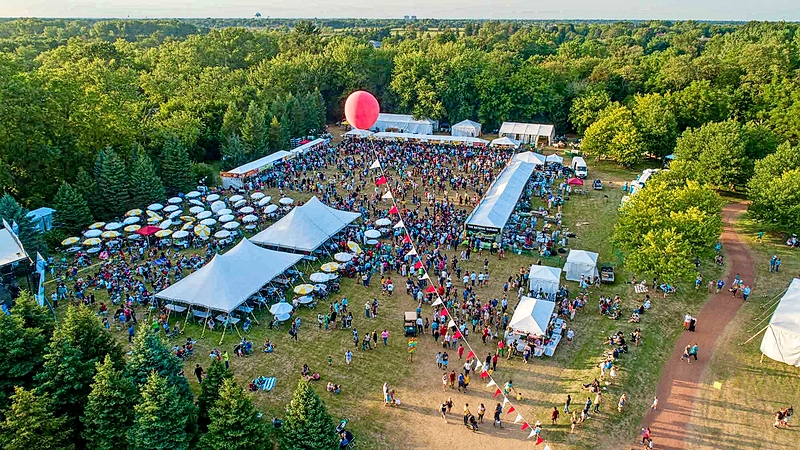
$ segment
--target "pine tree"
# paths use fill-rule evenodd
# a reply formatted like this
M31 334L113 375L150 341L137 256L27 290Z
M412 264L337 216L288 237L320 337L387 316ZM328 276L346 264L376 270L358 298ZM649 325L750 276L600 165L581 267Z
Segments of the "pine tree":
M320 133L324 130L327 122L327 113L325 101L319 89L315 89L313 96L314 110L316 114L315 120L317 125L314 128Z
M248 158L245 152L245 149L238 134L233 134L225 140L222 149L222 157L224 170L228 170L240 166L248 161Z
M23 317L25 328L35 328L46 337L48 341L52 336L55 325L55 321L50 309L44 306L40 306L32 294L28 290L23 290L15 301L12 311L13 315Z
M95 179L82 167L80 167L77 172L74 187L78 192L87 202L92 217L94 217L97 212L96 183Z
M213 358L211 365L206 372L206 376L201 386L201 392L198 396L197 400L198 418L198 426L201 431L206 431L211 420L209 411L213 406L219 397L220 393L220 388L225 380L233 379L233 375L230 371L226 369L223 363Z
M79 419L85 408L96 371L96 364L104 360L107 354L115 364L121 368L123 356L121 348L115 339L101 328L91 308L77 307L69 307L66 314L54 331L49 350L44 357L44 369L37 374L35 378L40 384L39 391L50 395L53 401L54 411L57 416L64 416L68 418L68 427L73 434L74 442L80 440L80 435L83 429Z
M167 139L161 152L161 179L168 196L174 196L181 192L185 193L193 189L194 181L191 177L192 169L192 165L186 147L174 136Z
M96 372L84 414L81 420L85 427L83 434L87 447L100 450L111 450L120 447L120 443L125 442L127 430L133 423L133 409L137 400L136 388L131 380L123 375L122 370L118 370L108 354L102 364L98 363Z
M288 102L287 109L288 113L291 118L291 123L292 127L290 130L292 137L303 137L310 131L306 128L305 113L300 100L290 94L288 98Z
M241 110L237 104L231 101L227 106L224 114L222 124L220 128L219 140L223 142L225 138L234 134L240 134L240 129L242 122L242 115Z
M0 313L0 340L3 344L0 348L0 408L4 409L7 405L9 397L13 394L15 386L30 389L35 386L34 377L42 368L48 340L46 335L40 328L26 327L26 321L23 315L17 313L16 306L11 316Z
M155 169L152 162L143 149L138 148L133 154L129 175L129 188L131 199L131 205L142 208L153 203L163 201L166 195L164 187L161 180L156 173Z
M232 378L228 378L223 383L219 391L219 397L210 412L212 419L208 427L208 431L201 440L201 446L209 450L228 450L232 448L239 450L256 450L266 448L265 442L267 433L265 425L248 394Z
M78 235L83 229L87 225L92 222L92 216L87 202L79 192L69 184L65 182L61 184L54 200L54 209L55 207L54 220L55 226L64 231L70 235Z
M98 153L98 164L96 164L96 181L97 211L95 215L97 219L109 220L122 215L130 205L130 198L128 190L127 169L124 162L112 148L105 148Z
M268 143L270 154L280 150L284 147L282 130L281 125L276 116L272 116L269 128Z
M286 418L284 424L284 431L281 442L281 449L288 450L334 449L338 447L338 442L333 421L331 417L327 412L325 405L305 379L300 379L291 401L287 408Z
M148 327L141 326L134 340L130 354L127 360L125 372L139 388L145 384L152 371L168 380L169 384L175 387L180 395L191 402L193 398L188 382L181 374L183 370L182 363L165 344L160 335Z
M5 219L12 228L15 222L17 227L16 234L23 246L26 252L31 259L35 260L37 252L47 256L47 247L42 238L41 233L35 224L32 218L28 216L29 211L21 206L10 194L5 194L0 199L0 218Z
M264 112L257 106L255 102L251 102L244 117L241 128L241 139L248 159L252 160L260 157L266 154L267 142L267 133Z
M70 441L65 418L55 417L51 410L49 398L45 395L36 395L33 391L17 387L13 396L11 406L5 415L5 421L0 424L0 447L6 450L58 450L75 448Z
M186 430L189 424L191 414L189 410L190 404L178 392L175 386L171 385L166 378L152 372L141 390L141 402L134 407L134 423L127 433L128 439L128 447L133 450L181 450L189 448L190 437Z

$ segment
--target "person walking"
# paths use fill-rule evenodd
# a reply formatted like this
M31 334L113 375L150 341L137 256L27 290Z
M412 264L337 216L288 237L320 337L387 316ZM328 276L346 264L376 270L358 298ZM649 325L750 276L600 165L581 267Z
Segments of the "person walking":
M440 409L441 415L443 419L446 424L448 423L446 415L447 411L447 402L445 401L440 405Z
M743 289L742 290L742 295L743 301L747 301L747 299L749 296L751 292L751 289L749 285L745 285Z
M130 323L128 330L128 338L129 344L132 343L132 339L133 340L135 335L135 331L134 324L132 323Z
M478 414L478 423L483 423L483 418L485 414L486 409L484 404L482 403L481 402L479 407Z
M687 360L689 364L691 364L691 360L690 353L691 346L689 345L688 344L685 348L683 353L680 359L680 361L684 361L685 358Z
M227 349L223 354L222 356L226 369L229 369L229 355L227 351Z
M623 393L620 398L618 404L618 412L622 412L627 403L627 397L626 393Z
M465 405L463 411L463 417L464 425L468 427L468 421L471 414L468 403L465 403Z
M594 405L593 412L595 413L599 413L599 409L602 398L602 393L598 391L596 394L594 401Z
M501 420L501 416L503 409L501 403L497 403L494 413L494 417L493 428L494 426L498 426L501 428L503 428Z
M568 394L564 405L564 412L565 414L569 414L570 413L570 409L569 409L571 402L571 395Z
M387 329L384 329L381 334L384 346L386 346L388 345L388 341L389 333Z
M348 349L345 353L346 364L349 371L351 364L353 355L352 351Z
M553 410L551 413L551 420L553 425L555 425L559 416L559 412L557 407L555 406L554 405Z
M658 409L658 405L659 401L657 397L654 397L653 401L651 405L651 409L653 410L657 410Z
M194 373L198 380L198 384L202 384L202 377L205 373L202 367L198 364L196 364L196 366L194 370Z
M689 356L694 358L695 361L697 361L697 355L699 348L697 343L694 343L689 350Z

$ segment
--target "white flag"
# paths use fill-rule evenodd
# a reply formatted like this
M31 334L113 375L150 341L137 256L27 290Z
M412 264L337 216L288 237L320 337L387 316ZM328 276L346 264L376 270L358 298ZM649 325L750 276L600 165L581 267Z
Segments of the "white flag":
M448 327L456 327L456 323L451 319L448 324Z
M424 273L421 279L424 280L430 280L430 278L427 272L425 273Z
M436 298L438 299L434 301L431 306L435 307L436 306L441 305L443 304L443 300L442 302L441 298Z
M481 362L476 358L475 363L475 371L478 371L482 369L483 367L483 363Z
M372 164L370 167L370 169L374 169L382 167L381 166L380 161L376 159Z
M504 398L503 405L501 406L505 407L505 405L509 403L509 401L507 397L505 395Z
M393 199L393 195L392 195L391 191L387 191L384 195L383 193L382 199Z
M545 445L545 446L543 450L552 450L550 446L546 444Z
M536 434L536 429L534 428L536 427L532 428L530 433L528 437L528 440ZM549 448L546 444L545 448Z
M400 228L404 228L405 226L403 221L401 219L398 223L393 226L393 228L397 229Z
M517 424L518 423L523 420L523 417L518 413L513 423Z
M409 255L417 255L416 249L413 246L412 249L406 254Z
M492 380L488 383L487 383L486 387L488 388L489 387L496 386L496 384L494 380Z

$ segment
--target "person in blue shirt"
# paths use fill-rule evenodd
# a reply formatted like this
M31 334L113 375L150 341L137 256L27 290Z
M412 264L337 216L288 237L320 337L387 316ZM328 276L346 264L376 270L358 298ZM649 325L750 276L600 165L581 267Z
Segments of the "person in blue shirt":
M746 285L742 291L742 293L743 301L747 301L747 299L751 292L751 287Z

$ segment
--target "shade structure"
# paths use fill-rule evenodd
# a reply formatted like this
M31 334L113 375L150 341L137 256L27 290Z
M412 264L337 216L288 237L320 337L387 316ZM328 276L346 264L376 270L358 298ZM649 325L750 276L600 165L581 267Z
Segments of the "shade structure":
M542 166L546 165L546 156L541 154L528 151L515 154L512 158L512 162L517 162L519 161L531 163L537 166Z
M223 223L229 222L234 220L236 218L232 215L230 214L226 214L219 217L218 220Z
M528 333L532 335L544 335L555 307L555 302L523 296L516 308L509 324L513 332L519 335L524 335Z
M141 226L139 225L134 224L132 225L125 226L123 230L128 233L132 233L135 232L141 228Z
M242 214L250 214L254 212L254 208L249 206L245 206L245 207L240 208L238 212Z
M150 205L146 208L150 211L159 211L163 209L164 207L162 204L158 203L154 203Z
M244 199L245 198L241 195L237 195L239 194L235 195L234 195L229 198L229 202L234 203Z
M577 250L571 249L568 255L564 268L565 278L571 281L580 281L582 275L587 282L592 282L599 274L597 267L598 253L591 252L583 250Z
M445 145L464 145L476 147L482 147L488 144L489 142L480 138L474 137L463 137L442 135L405 133L389 132L381 132L373 134L372 139L378 140L399 141L416 141L440 144Z
M191 205L200 206L205 206L205 204L201 201L197 199L190 199L189 202Z
M207 211L202 211L198 213L195 217L197 220L201 220L209 218L213 215L211 211L209 211L205 210Z
M277 316L286 314L290 314L294 307L290 303L284 302L280 302L275 304L270 307L270 313Z
M477 231L484 231L498 233L504 228L523 193L527 184L535 170L534 164L520 161L508 165L496 178L479 204L473 211L467 219L466 224L467 229Z
M794 278L785 292L773 314L765 331L760 348L761 352L771 359L795 366L800 368L800 278Z
M387 218L382 218L375 221L375 225L383 227L391 225L391 220Z
M529 143L535 146L542 137L547 141L547 145L551 145L555 137L555 129L553 125L549 124L536 124L526 123L504 122L499 131L499 137L509 137L523 143Z
M131 240L138 240L142 239L142 236L134 233L126 237L126 239Z
M205 208L201 206L191 206L193 207L189 208L189 212L192 214L199 214L205 211Z
M246 223L250 223L257 222L258 220L258 216L250 214L249 214L245 216L244 216L242 220Z
M168 220L165 220L159 224L159 228L164 229L166 229L174 225L172 221L170 219L166 219Z
M411 115L384 113L380 113L377 120L371 130L385 131L388 129L395 129L407 133L429 135L433 134L434 128L438 128L438 124L434 121L429 119L416 119Z
M501 137L503 138L498 138L491 141L490 146L493 147L505 147L517 149L519 146L518 142L508 137Z
M223 225L223 228L227 230L233 230L237 229L240 225L240 223L236 221L230 221L232 222L228 222Z
M222 231L219 231L214 234L214 238L220 239L224 239L230 237L231 235L230 231L224 230L220 230Z
M257 206L261 207L265 206L269 204L271 200L271 197L269 196L261 198L257 203Z
M284 197L279 200L279 202L280 204L286 206L290 205L294 203L294 199L288 197Z
M246 239L242 239L234 248L223 254L218 254L205 266L164 290L156 294L158 298L212 310L230 313L263 287L302 259L302 255L273 251L256 246Z
M96 222L88 226L88 228L91 230L100 229L104 227L105 226L105 222Z
M351 251L357 255L362 253L363 252L359 245L355 242L351 241L347 241L347 246Z
M584 181L579 178L571 178L567 180L567 184L570 185L574 185L581 186L585 183L582 182Z
M176 211L180 209L180 207L174 204L170 204L163 209L164 212L170 213Z
M170 219L175 219L181 216L184 213L180 210L176 210L172 212L171 212L168 217ZM173 222L175 222L174 220Z
M277 211L278 207L277 205L269 205L265 207L263 211L265 214L269 214L274 212Z
M212 226L216 225L217 222L216 219L211 218L208 218L201 220L199 223L208 227L212 227Z
M159 223L164 220L163 219L161 216L157 215L152 215L154 216L150 216L147 220L147 223L152 225L155 224Z
M310 275L309 280L313 282L314 283L324 283L330 280L330 275L326 273L318 272L317 272Z
M83 234L84 237L89 238L95 238L99 237L102 233L103 232L99 229L90 229Z
M321 271L331 273L329 272L334 272L338 270L340 266L338 263L334 262L329 262L324 264L323 264L320 269Z
M283 160L292 155L289 151L281 150L254 161L248 163L220 174L223 188L227 189L232 187L243 188L244 184L246 178L257 174L261 171L271 168L276 165L281 164Z
M455 124L451 128L451 136L457 136L476 137L481 135L481 124L477 122L469 120L465 120Z
M137 208L138 209L133 209L126 212L125 216L128 217L137 216L141 215L143 211L142 210Z
M80 238L76 237L69 237L61 241L61 245L64 246L74 245L80 241Z
M132 217L127 217L123 222L124 225L130 225L135 224L141 221L141 218L137 216L130 216Z
M545 295L553 295L559 290L560 284L560 280L562 269L560 268L533 264L530 269L529 282L529 289L535 294L541 290Z
M118 222L110 222L112 223L107 223L104 227L105 230L113 231L122 228L122 224Z
M195 226L194 222L190 221L187 222L182 225L181 230L190 230Z
M219 200L222 197L218 194L211 194L206 197L206 201L210 202L214 202Z
M381 234L378 230L372 229L365 231L364 235L369 239L375 239L380 238Z
M376 239L368 239L366 242L367 245L371 245L373 246L378 244L380 242Z
M182 203L183 199L179 197L170 197L167 202L170 204L178 204Z
M190 192L186 194L186 197L190 199L193 199L201 196L201 193L197 191L190 191Z
M0 229L0 267L6 266L29 258L21 242L17 236L13 231L12 227L5 219L0 220L4 228Z
M314 290L314 286L310 284L303 284L296 286L293 288L293 292L297 294L302 295L310 294Z
M259 200L265 197L265 194L261 192L255 192L250 195L251 199L255 200Z
M247 204L247 201L243 199L242 199L233 203L233 208L240 208Z
M203 238L207 238L210 236L211 232L209 226L205 225L201 223L201 224L195 226L193 230L194 234L199 237ZM205 219L208 220L210 219Z
M86 246L93 246L100 245L102 241L98 238L90 238L83 241L83 245Z
M228 208L224 208L215 212L216 215L219 216L230 215L234 212L232 210Z
M106 231L101 234L101 237L105 239L112 239L116 238L120 236L120 232L113 230L109 230L111 231Z
M145 210L146 214L148 217L160 217L158 213L154 211L149 210Z
M549 164L555 163L559 164L563 164L563 157L560 156L556 154L551 154L546 156L546 163Z
M348 262L352 260L353 259L353 255L348 253L340 252L341 253L337 253L334 255L334 259L339 262Z
M168 229L162 229L153 235L159 238L164 238L170 236L172 233L172 231Z
M313 197L305 204L295 208L274 224L256 235L251 239L257 244L289 249L296 251L311 252L315 250L348 225L360 217L359 213L336 210L323 204L317 197Z
M212 202L210 206L211 211L216 213L216 212L226 208L226 204L223 202L219 200Z
M345 136L357 138L366 138L373 135L372 131L354 128L344 134Z
M144 236L149 236L154 234L161 230L162 229L156 226L146 226L136 231L136 235L137 234Z
M189 232L182 230L180 230L172 234L172 238L175 239L184 239L188 237L189 236Z

